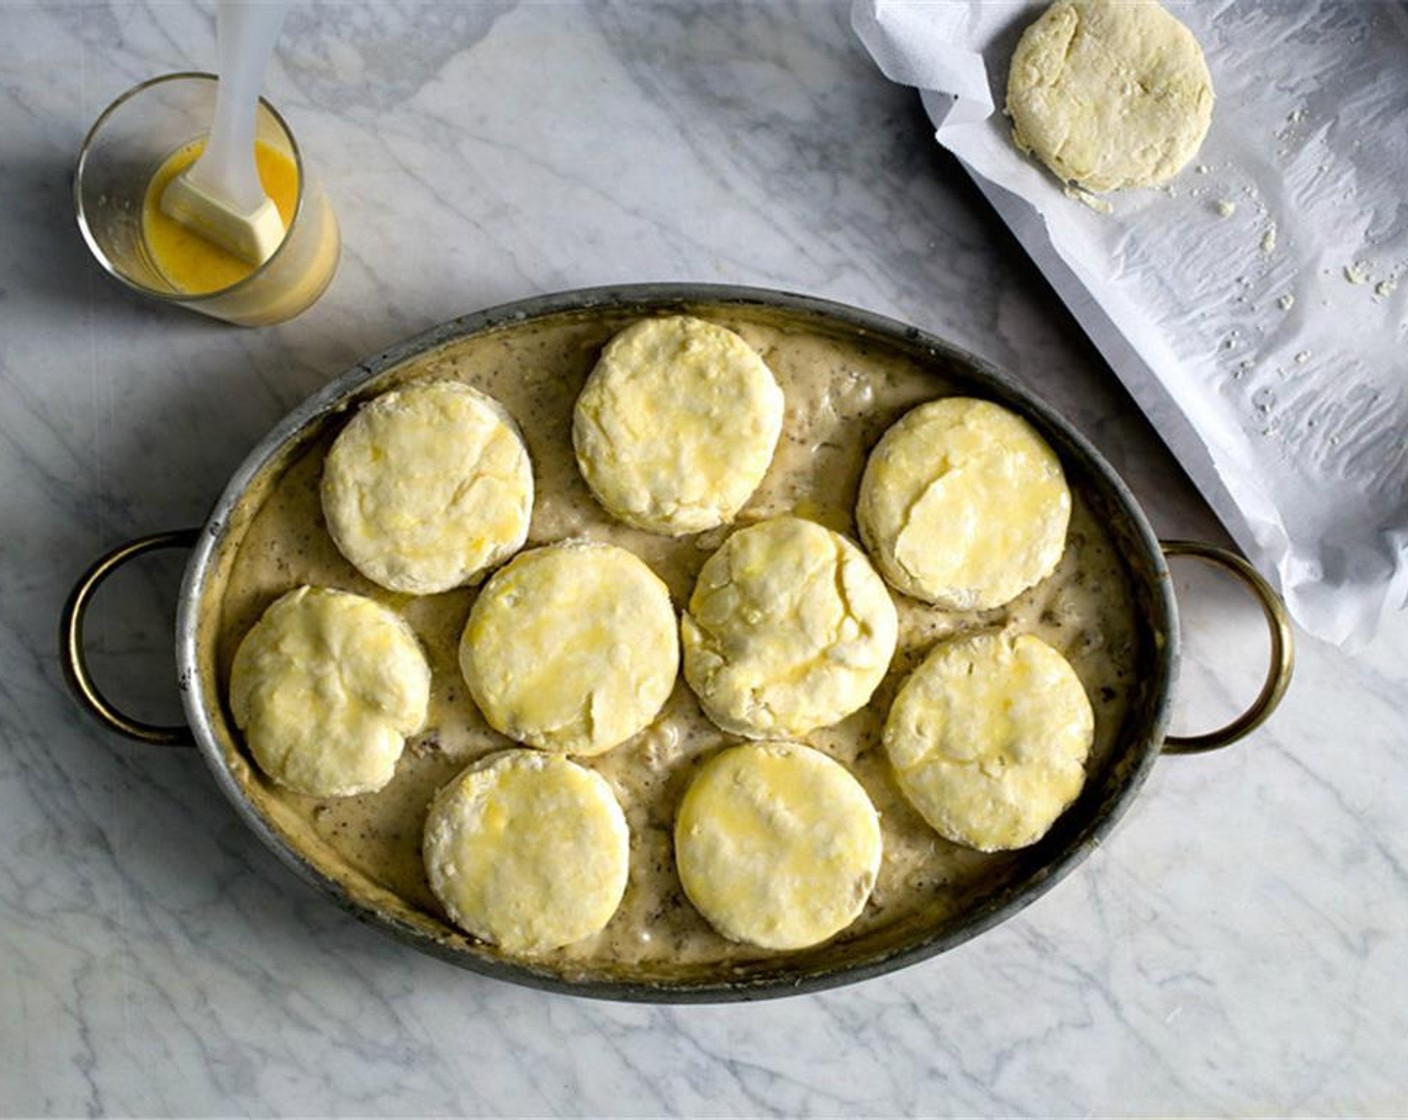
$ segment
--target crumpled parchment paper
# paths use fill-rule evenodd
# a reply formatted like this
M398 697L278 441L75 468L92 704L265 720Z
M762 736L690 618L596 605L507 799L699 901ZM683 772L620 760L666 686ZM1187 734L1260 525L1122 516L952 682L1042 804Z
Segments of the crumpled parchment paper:
M1408 13L1400 4L1262 0L1167 5L1202 42L1217 96L1211 129L1195 161L1165 188L1105 194L1111 213L1095 210L1013 145L1003 108L1008 64L1020 32L1042 11L1042 4L994 1L855 0L852 26L887 78L920 89L939 142L959 158L1096 343L1245 552L1278 585L1295 619L1310 633L1336 643L1364 641L1408 599Z

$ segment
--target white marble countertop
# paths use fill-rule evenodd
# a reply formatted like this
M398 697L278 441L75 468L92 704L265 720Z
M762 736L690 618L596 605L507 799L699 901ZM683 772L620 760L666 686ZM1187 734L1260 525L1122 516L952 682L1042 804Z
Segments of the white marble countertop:
M82 134L111 97L156 72L212 65L213 13L184 3L42 4L14 0L0 7L0 528L0 1114L766 1114L1387 1113L1408 1111L1408 830L1408 625L1351 654L1303 638L1297 678L1280 713L1249 741L1214 755L1163 760L1110 840L1058 887L1014 919L942 957L847 989L747 1006L617 1005L549 995L459 972L348 918L292 876L239 821L195 753L138 747L97 730L66 695L55 651L56 617L71 581L106 546L153 529L197 524L245 452L289 407L355 361L441 320L521 296L603 283L674 279L776 286L858 304L934 331L1007 367L1067 413L1125 476L1162 534L1220 539L1220 530L1145 422L952 161L935 150L915 99L871 68L837 3L537 3L296 5L266 88L318 165L345 228L345 257L332 289L310 313L278 328L247 332L145 304L106 279L89 258L74 226L68 183ZM1180 565L1187 647L1175 726L1192 731L1221 721L1257 689L1266 643L1255 607ZM180 556L117 578L91 625L104 685L149 717L177 713L168 631Z

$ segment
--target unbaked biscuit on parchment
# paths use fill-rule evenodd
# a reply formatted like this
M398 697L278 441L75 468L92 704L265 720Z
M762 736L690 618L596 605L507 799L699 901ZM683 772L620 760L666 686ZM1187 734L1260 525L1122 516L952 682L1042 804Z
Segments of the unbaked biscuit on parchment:
M1013 140L1034 155L1062 180L1096 192L1158 185L1171 178L1194 157L1208 129L1214 104L1211 78L1200 46L1190 30L1154 0L1056 0L1023 34L1011 61L1005 109L1013 121Z

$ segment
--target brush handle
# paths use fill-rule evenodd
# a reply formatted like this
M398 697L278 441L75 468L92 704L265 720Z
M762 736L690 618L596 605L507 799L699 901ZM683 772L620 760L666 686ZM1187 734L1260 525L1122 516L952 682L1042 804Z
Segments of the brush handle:
M191 180L246 212L255 210L266 198L255 163L255 132L256 110L265 70L288 8L285 0L220 0L217 17L219 72L214 119L205 151L190 171Z

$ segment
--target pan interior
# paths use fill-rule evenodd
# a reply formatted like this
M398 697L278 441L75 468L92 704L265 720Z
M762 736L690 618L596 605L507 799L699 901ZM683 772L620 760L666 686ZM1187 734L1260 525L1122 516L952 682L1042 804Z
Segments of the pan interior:
M194 647L208 754L237 805L287 861L353 911L461 965L527 983L619 998L743 998L823 986L871 974L951 946L1008 915L1049 885L1099 838L1134 792L1156 751L1169 672L1168 607L1160 564L1142 520L1115 477L1066 426L1012 384L974 360L915 333L872 328L813 307L655 298L551 311L439 331L428 343L362 369L259 461L215 527L219 536L199 585ZM601 757L581 760L611 781L632 825L631 878L623 905L603 934L530 961L509 959L449 926L428 888L418 854L425 809L434 791L473 759L511 744L484 725L460 680L455 650L475 589L416 598L387 592L362 578L338 553L326 531L318 498L322 457L358 403L409 379L460 378L496 396L520 422L532 456L538 493L529 545L576 536L613 541L635 551L666 580L677 608L686 602L700 566L726 534L718 531L673 540L627 528L597 507L571 459L571 405L603 344L615 331L645 314L687 311L737 330L769 361L788 399L785 426L774 464L739 521L794 511L855 537L854 502L866 454L889 424L918 402L954 393L981 396L1014 408L1036 424L1062 457L1075 505L1066 554L1055 574L1005 607L981 613L940 611L897 594L903 636L891 672L866 710L804 739L850 766L882 814L886 857L872 900L854 926L821 947L778 954L735 944L714 934L684 898L673 868L670 832L678 799L701 760L734 740L709 724L681 680L653 727ZM1019 852L987 855L938 838L899 796L878 739L897 686L937 641L955 634L1003 626L1037 634L1067 654L1097 710L1097 733L1084 792L1040 843ZM430 723L409 745L391 785L375 795L321 801L274 786L254 767L228 714L229 666L240 639L274 598L305 582L368 594L404 614L426 647L434 677Z

